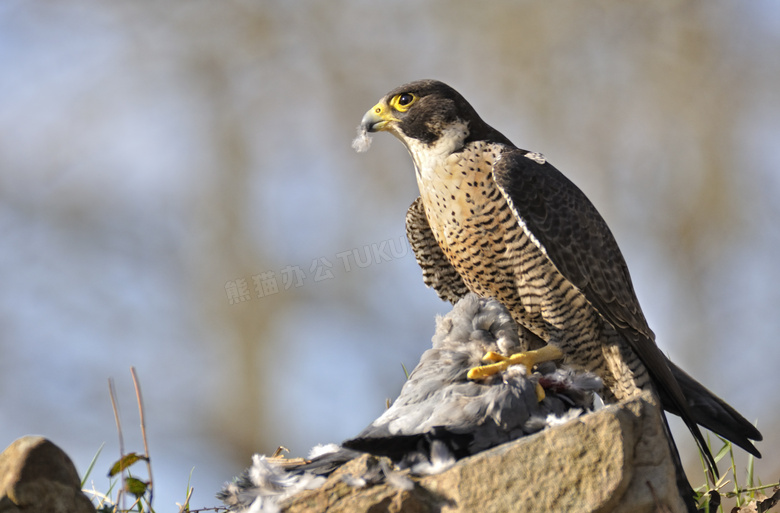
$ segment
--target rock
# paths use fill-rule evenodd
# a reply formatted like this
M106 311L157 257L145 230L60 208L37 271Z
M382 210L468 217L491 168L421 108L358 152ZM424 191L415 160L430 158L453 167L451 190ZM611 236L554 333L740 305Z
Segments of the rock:
M0 513L94 513L95 509L90 500L81 492L79 476L71 460L64 451L47 439L37 436L26 436L15 441L0 454Z
M614 513L687 512L676 485L675 469L658 407L650 394L646 394L575 419L566 423L494 448L464 459L445 472L414 480L416 484L411 491L388 483L362 488L349 487L341 478L344 474L363 475L367 466L377 464L378 458L367 455L352 461L333 474L321 488L301 493L282 505L285 512L350 512L355 511L388 512L469 512L552 511Z

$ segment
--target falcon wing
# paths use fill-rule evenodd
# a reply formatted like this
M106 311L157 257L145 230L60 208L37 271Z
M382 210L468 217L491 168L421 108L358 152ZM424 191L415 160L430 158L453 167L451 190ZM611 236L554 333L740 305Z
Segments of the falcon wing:
M667 360L655 343L653 333L647 324L636 297L627 266L615 240L605 221L580 189L561 173L538 155L517 149L511 149L503 152L493 168L493 177L513 212L528 236L545 254L566 279L579 289L588 301L621 335L642 361L662 395L670 401L669 407L680 415L694 436L700 448L715 469L715 462L691 413L682 390L667 364Z
M424 283L435 290L441 299L449 301L453 304L470 292L468 288L460 275L450 263L442 251L435 239L424 210L421 198L419 196L410 206L406 215L406 228L407 236L418 263L422 269Z

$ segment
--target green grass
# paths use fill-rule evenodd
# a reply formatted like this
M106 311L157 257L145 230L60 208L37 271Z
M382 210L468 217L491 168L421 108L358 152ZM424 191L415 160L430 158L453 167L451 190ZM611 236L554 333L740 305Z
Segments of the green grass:
M709 513L725 513L723 502L724 498L734 503L734 509L729 509L729 513L753 512L760 513L768 511L780 501L780 483L775 483L764 485L759 478L756 484L754 469L755 458L749 454L745 476L744 485L740 485L739 478L740 473L735 461L733 444L725 439L718 437L722 445L715 455L715 462L719 462L728 455L730 460L730 465L717 481L708 469L704 457L700 454L702 466L706 482L695 490L697 503L700 510ZM711 440L708 435L707 440L708 447L712 450Z
M131 367L131 371L141 423L140 427L144 451L143 453L125 452L122 428L119 415L113 380L109 380L109 391L115 417L120 450L120 458L111 464L107 473L110 479L108 491L104 493L93 489L86 489L87 484L105 444L101 445L88 467L81 483L82 490L92 499L98 513L155 513L153 506L153 482L152 469L145 424L144 408L139 381L134 368ZM191 510L190 505L193 489L190 485L192 471L190 471L183 504L177 504L179 513L192 513L209 511L226 512L225 507L210 507Z

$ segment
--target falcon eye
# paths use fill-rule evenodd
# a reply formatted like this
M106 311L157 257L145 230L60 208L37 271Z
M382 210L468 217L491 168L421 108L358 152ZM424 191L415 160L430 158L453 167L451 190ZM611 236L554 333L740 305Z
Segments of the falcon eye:
M410 93L403 93L393 97L390 104L396 110L400 112L404 112L408 110L410 106L414 103L417 98L414 94Z

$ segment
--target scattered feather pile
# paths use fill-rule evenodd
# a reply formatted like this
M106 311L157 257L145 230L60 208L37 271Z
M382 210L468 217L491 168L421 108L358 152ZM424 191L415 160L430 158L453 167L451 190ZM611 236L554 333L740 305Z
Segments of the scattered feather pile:
M400 488L414 486L407 474L420 475L439 473L451 467L457 460L512 440L570 420L593 408L595 394L602 386L600 379L590 373L557 368L554 363L541 364L531 376L521 365L511 366L505 371L478 382L465 378L469 369L481 364L481 358L488 350L508 354L528 350L527 342L519 337L517 327L507 310L499 302L469 294L457 303L450 313L438 319L432 347L423 354L394 404L355 438L313 452L307 462L292 466L283 466L264 456L254 455L252 466L219 493L218 497L233 511L267 512L278 511L280 502L303 490L319 487L334 470L363 453L389 457L395 468L385 463L363 475L344 478L350 485L361 487L383 481ZM545 389L546 397L539 403L536 393L537 382Z

